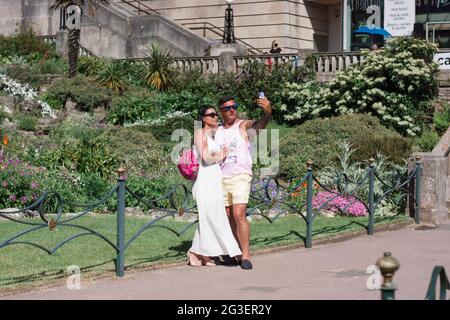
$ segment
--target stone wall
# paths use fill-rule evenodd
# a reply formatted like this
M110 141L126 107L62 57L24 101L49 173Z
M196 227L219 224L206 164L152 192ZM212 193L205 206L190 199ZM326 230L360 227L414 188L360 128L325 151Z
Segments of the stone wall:
M448 222L449 214L449 208L448 204L450 199L450 181L449 177L450 173L449 161L450 143L450 127L443 136L432 152L424 153L416 153L411 156L409 169L412 170L416 156L420 156L422 169L421 178L421 185L420 208L422 221L426 223L441 224Z
M0 34L7 35L14 34L18 26L28 24L40 35L55 35L59 28L59 10L54 11L49 8L52 1L48 0L0 0Z
M273 40L277 40L284 53L291 53L301 49L317 49L317 42L321 39L328 43L329 29L328 19L331 9L323 5L309 3L302 0L291 1L279 0L235 0L232 5L234 13L235 36L264 51L269 51ZM226 4L224 0L141 0L142 3L168 17L174 21L190 28L201 28L205 21L223 29ZM202 36L221 41L221 36L207 30L200 29L193 31ZM333 47L333 51L341 49Z

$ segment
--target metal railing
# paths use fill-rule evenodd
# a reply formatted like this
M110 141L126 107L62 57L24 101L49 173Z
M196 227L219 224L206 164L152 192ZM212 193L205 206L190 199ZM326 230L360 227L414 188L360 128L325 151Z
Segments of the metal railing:
M221 40L225 31L223 28L217 26L209 22L193 22L189 23L183 23L181 24L191 30L203 30L203 37L206 38L206 32L207 30L213 33L218 36ZM249 53L254 54L264 54L264 52L245 41L239 38L235 37L236 41L241 43L248 47L250 49L247 49Z
M436 286L439 280L440 285L439 296L439 300L446 300L446 297L447 291L450 291L450 284L449 279L447 275L443 266L435 266L433 270L429 285L426 296L425 300L436 300Z
M381 292L381 300L395 300L395 292L397 289L393 282L393 278L396 272L400 267L399 261L393 257L390 252L386 252L382 258L378 259L376 264L378 267L383 278L383 283L380 288ZM431 277L425 298L425 300L436 300L436 288L439 280L439 300L446 300L447 293L450 289L450 282L443 266L434 266Z
M123 0L115 2L118 3L122 3L127 5L136 10L137 10L138 14L139 17L141 14L142 13L147 15L156 14L160 15L160 13L140 1L132 0Z
M137 194L126 185L127 181L125 169L118 169L118 181L103 198L92 204L76 204L65 201L57 192L44 192L40 198L24 209L11 212L0 212L0 216L13 222L26 225L30 227L1 242L0 249L11 245L24 244L36 247L51 255L67 243L84 236L95 236L109 244L116 253L115 263L117 276L123 276L125 268L125 253L128 247L145 231L152 228L162 228L172 232L177 236L181 236L199 220L190 223L181 230L177 230L157 223L166 218L186 214L197 214L195 202L186 186L178 183L166 194L157 199L147 199ZM378 175L372 158L363 178L359 181L350 181L345 174L337 174L334 184L334 188L322 185L314 174L312 160L307 161L308 169L306 175L300 180L286 187L277 179L272 177L252 183L249 206L247 216L257 215L261 216L271 223L275 222L281 215L289 213L297 215L306 222L306 234L303 238L306 248L312 248L313 228L314 219L319 215L321 211L335 205L333 201L343 196L348 202L346 206L339 209L344 211L357 202L366 209L368 218L366 228L368 235L374 234L374 217L379 203L388 197L400 192L414 204L415 222L420 223L420 177L421 173L420 158L416 158L416 164L414 170L406 177L394 172L389 181L382 181ZM115 243L104 235L92 229L71 222L84 216L103 205L112 198L117 193L117 212L116 239ZM128 196L147 207L151 211L156 211L162 215L147 222L125 242L125 209ZM52 248L47 248L40 244L28 241L21 241L21 237L30 233L47 228L52 231L57 227L70 227L81 231L61 241ZM33 209L38 211L40 222L14 218L13 214L26 212ZM318 205L313 203L319 189L325 190L331 196ZM53 198L56 203L56 212L50 216L45 212L45 204ZM83 209L72 217L62 217L67 206ZM374 183L377 178L385 187L383 194L375 197ZM300 199L296 196L302 188L306 191L305 197ZM415 181L415 192L411 192L407 186ZM362 198L361 194L367 191L368 195L367 199ZM269 216L273 210L277 211L277 215Z

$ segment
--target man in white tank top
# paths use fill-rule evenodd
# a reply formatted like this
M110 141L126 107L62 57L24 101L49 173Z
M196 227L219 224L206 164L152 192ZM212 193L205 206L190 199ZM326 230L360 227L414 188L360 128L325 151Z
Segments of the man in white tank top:
M220 125L215 135L215 141L222 146L226 146L229 152L222 166L224 200L227 213L233 233L239 244L242 252L242 258L240 261L241 268L247 270L252 269L252 264L250 260L250 253L249 249L250 233L249 224L246 217L247 207L251 185L252 177L252 161L249 138L247 130L254 129L257 134L266 127L271 118L272 113L272 109L270 101L264 97L257 100L257 104L263 109L263 116L258 120L243 120L238 118L237 111L237 105L233 97L229 96L225 96L220 99L219 106L224 122L223 126Z

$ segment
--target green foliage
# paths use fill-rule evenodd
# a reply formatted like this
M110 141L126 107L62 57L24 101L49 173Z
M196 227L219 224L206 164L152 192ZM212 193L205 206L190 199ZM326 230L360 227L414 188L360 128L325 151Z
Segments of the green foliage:
M432 99L436 96L438 87L437 80L438 69L436 63L426 63L424 58L431 59L431 55L435 50L435 45L420 39L410 39L396 38L390 42L388 48L370 52L363 51L364 61L360 66L353 65L343 71L338 73L336 78L328 84L318 88L315 84L308 83L303 85L293 83L287 85L282 94L284 103L281 109L284 113L284 119L293 123L301 123L306 120L317 117L326 117L343 114L363 113L372 114L378 117L384 125L395 128L399 133L415 136L421 129L419 125L427 120L426 114ZM412 49L404 44L409 43Z
M31 131L35 131L36 129L37 122L37 118L33 116L29 116L20 114L13 117L15 118L14 121L17 122L18 125L20 130Z
M118 124L122 125L126 123L133 123L139 120L144 119L149 119L154 118L161 114L161 113L156 112L155 107L154 98L150 95L145 95L140 97L133 94L127 94L125 95L114 99L112 107L108 114L108 121L113 124Z
M192 92L185 90L177 92L171 91L159 94L155 98L155 106L157 109L162 111L162 114L166 114L171 112L178 111L189 113L196 116L199 108L203 105L207 105L216 106L218 101L211 96L205 96L200 93Z
M103 177L109 177L114 173L118 166L118 160L115 156L114 151L106 138L101 135L101 130L93 127L93 119L89 116L82 115L70 117L51 130L50 134L52 145L45 148L37 155L37 162L51 170L63 167L81 173L96 173Z
M145 53L147 61L146 68L144 72L143 79L147 84L150 87L154 88L159 91L163 91L167 89L172 85L173 81L173 72L171 68L173 61L170 50L162 49L157 45L153 43L150 48L147 49Z
M78 62L78 72L83 74L86 76L96 76L100 74L101 72L105 67L106 63L104 59L96 57L84 56L80 56Z
M37 74L33 72L32 68L27 64L12 64L6 67L6 75L10 77L11 78L18 80L19 82L24 84L28 84L32 86L36 86L39 82L39 78Z
M439 141L439 137L438 133L434 130L427 130L422 133L422 134L417 140L417 142L416 142L419 146L422 152L431 152L437 144Z
M123 78L124 78L121 70L119 65L112 62L108 61L105 67L98 75L95 80L97 84L104 87L117 94L121 95L126 88L126 84Z
M124 79L129 83L135 86L139 86L147 88L144 81L142 79L143 69L142 65L139 64L129 60L125 60L123 61L116 61L114 62L123 75Z
M447 102L444 106L443 110L440 112L436 112L433 119L434 121L434 129L438 132L439 136L442 136L447 130L450 124L450 106Z
M166 143L170 143L173 132L178 129L186 129L191 135L194 131L194 124L195 120L190 116L186 115L182 116L178 116L174 116L165 118L160 120L156 120L150 125L137 125L132 127L135 129L144 132L149 132L153 134L155 138L162 142Z
M184 95L180 102L183 107L178 107L179 103L168 103L180 111L189 112L196 109L201 103L199 103L194 107L184 107L190 99L190 97L200 97L202 103L212 103L213 106L217 106L217 102L221 96L228 95L234 96L240 106L240 110L246 113L248 117L260 117L261 111L256 104L256 99L259 91L263 90L274 106L274 118L283 120L279 110L281 103L281 92L287 82L301 82L311 78L315 74L311 66L314 60L311 56L305 65L295 70L290 63L286 64L273 64L270 69L265 63L255 61L249 62L244 64L239 74L233 73L225 73L218 75L213 75L203 76L199 69L195 69L184 72L176 72L172 89L173 93Z
M365 115L347 115L336 117L310 120L297 127L280 140L280 175L298 179L306 173L306 161L311 158L314 162L314 168L319 171L323 168L334 164L338 159L338 144L344 140L349 142L357 149L352 155L351 161L363 161L376 156L378 152L383 153L392 163L402 163L404 158L408 157L411 149L411 142L397 133L382 126L376 117Z
M62 143L71 142L75 140L88 139L93 139L101 133L101 129L95 128L95 119L91 115L87 114L72 114L57 126L53 127L49 135L52 140L56 142Z
M59 110L63 109L65 105L65 101L63 102L62 102L60 97L52 93L52 92L47 91L40 95L39 96L39 100L45 102L54 110Z
M6 36L0 35L0 56L6 57L10 56L11 57L15 55L24 56L29 56L30 61L38 58L44 56L55 55L54 49L51 45L47 43L41 38L39 38L30 26L26 26L19 28L15 34L11 36Z
M75 141L59 144L57 148L48 150L41 155L39 162L52 169L63 167L73 170L80 173L84 173L95 172L99 174L103 177L107 177L114 173L114 171L118 166L118 160L114 156L114 151L110 146L108 141L99 137L92 139L83 138Z
M41 74L61 74L61 75L66 73L68 68L67 64L65 62L58 58L52 58L50 59L43 59L38 62L33 63L31 67L31 68L34 73Z
M141 132L132 128L113 127L115 128L109 128L101 134L100 138L105 139L112 151L113 156L117 159L119 165L127 169L130 176L135 175L144 175L151 179L163 176L169 177L177 173L177 169L175 164L171 162L170 154L164 151L158 140L149 132Z
M68 98L77 103L77 109L81 111L91 111L95 108L102 106L108 108L111 102L111 95L110 91L96 84L87 77L80 75L76 77L68 79L63 79L53 84L47 91L45 95L46 101L50 100L54 104L58 103L63 106L64 106Z
M3 124L3 123L5 119L9 119L10 117L10 115L4 110L3 106L0 105L0 125Z
M174 186L174 182L164 176L156 177L150 179L144 175L133 176L134 175L129 177L127 181L127 185L134 193L147 200L153 200L161 197L167 194ZM129 206L140 207L146 207L142 203L137 200L133 198L129 197L128 204ZM166 207L169 205L167 200L154 203L155 206L162 207Z

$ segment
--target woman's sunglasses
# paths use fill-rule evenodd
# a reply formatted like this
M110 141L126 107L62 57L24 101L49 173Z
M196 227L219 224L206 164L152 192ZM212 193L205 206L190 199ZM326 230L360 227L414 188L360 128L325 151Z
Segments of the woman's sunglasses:
M221 111L230 111L232 109L236 110L238 109L238 105L237 103L233 104L235 105L227 106L220 108Z
M205 114L205 117L209 117L208 116L212 118L218 117L218 114L213 112L214 113L211 113Z

